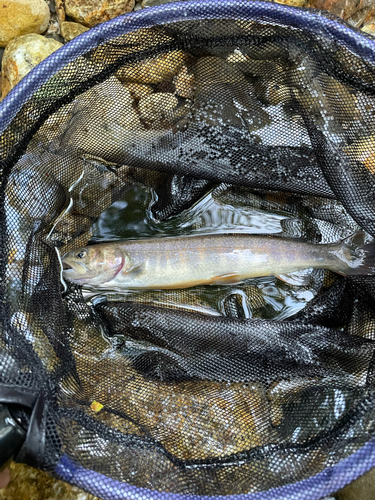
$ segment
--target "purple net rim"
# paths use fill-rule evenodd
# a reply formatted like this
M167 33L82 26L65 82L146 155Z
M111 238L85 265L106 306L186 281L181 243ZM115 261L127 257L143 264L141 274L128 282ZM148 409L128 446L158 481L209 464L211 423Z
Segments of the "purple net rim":
M172 3L140 10L123 15L99 25L82 34L60 48L40 63L18 83L0 104L0 135L4 131L21 108L35 92L55 74L65 66L89 50L121 35L140 29L182 21L204 19L231 19L256 20L281 26L302 29L312 34L322 36L339 44L343 44L355 54L371 65L375 66L375 41L368 38L363 34L333 20L321 16L317 13L306 10L273 3L243 0L195 0L195 1Z
M316 500L335 492L359 477L375 466L375 438L373 438L360 449L347 458L342 460L337 464L307 479L295 483L261 492L237 495L219 496L206 496L179 494L155 491L133 486L110 478L102 474L88 470L74 463L67 455L63 455L55 470L62 479L83 489L105 500Z

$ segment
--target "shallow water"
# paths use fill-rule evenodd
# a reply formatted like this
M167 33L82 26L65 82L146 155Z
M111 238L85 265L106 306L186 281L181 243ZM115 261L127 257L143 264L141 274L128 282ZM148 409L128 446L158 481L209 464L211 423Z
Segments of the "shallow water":
M210 192L192 207L178 215L161 222L152 217L150 208L154 198L153 189L138 187L130 188L121 201L116 202L103 212L94 225L92 242L125 239L213 233L228 233L239 232L251 234L281 234L287 226L289 231L295 231L295 236L300 236L300 227L296 218L281 208L272 211L259 209L252 204L251 197L242 199L240 203L233 203L233 196L228 196L227 187L221 186ZM299 311L316 295L323 282L324 270L312 270L310 281L307 286L292 286L275 277L265 277L247 280L243 284L228 286L207 286L195 287L188 290L178 290L143 292L143 291L106 294L108 300L128 300L170 307L179 307L193 311L201 311L206 313L249 318L256 317L267 319L285 319ZM103 300L104 296L100 294L87 294L93 302Z

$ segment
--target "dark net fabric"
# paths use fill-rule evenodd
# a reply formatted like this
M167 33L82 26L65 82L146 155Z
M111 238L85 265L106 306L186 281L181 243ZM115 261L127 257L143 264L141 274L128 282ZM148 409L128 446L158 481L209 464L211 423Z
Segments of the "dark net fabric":
M226 495L257 493L296 482L294 498L311 498L297 483L338 464L375 437L374 347L375 321L375 278L371 276L342 276L320 270L312 272L307 284L283 284L284 296L310 297L296 314L275 317L266 298L273 295L256 281L216 287L221 309L205 301L207 287L190 289L107 295L98 300L86 297L81 287L62 280L61 255L96 239L93 228L102 214L136 188L152 194L151 204L137 217L180 230L175 222L209 193L224 213L234 207L282 215L281 237L294 237L314 244L333 243L359 233L368 243L375 234L375 42L350 30L319 15L300 12L299 25L287 26L293 9L276 7L278 22L265 15L267 3L232 2L233 16L221 14L217 5L201 2L193 8L184 3L167 9L180 14L180 21L166 22L166 9L155 10L153 26L145 27L136 15L126 21L99 28L65 46L78 55L66 63L58 51L53 57L61 69L45 61L42 82L25 100L17 86L3 103L5 128L0 139L2 168L0 198L0 316L1 320L0 383L39 394L38 415L24 417L38 423L38 442L17 457L53 473L64 460L117 481L161 494ZM190 229L197 232L216 228L206 212L196 217ZM91 475L84 486L96 492L102 476ZM100 491L107 498L117 498L111 487L102 482ZM326 26L335 26L336 39Z

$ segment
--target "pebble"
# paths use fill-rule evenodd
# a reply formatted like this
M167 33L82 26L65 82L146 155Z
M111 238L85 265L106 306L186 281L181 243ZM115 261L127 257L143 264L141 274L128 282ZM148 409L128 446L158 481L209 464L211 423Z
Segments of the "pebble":
M81 34L89 29L81 24L77 23L64 21L63 23L62 21L60 28L61 34L65 41L69 41Z
M33 68L49 55L62 46L63 44L51 38L47 38L37 34L28 34L13 39L7 46L4 52L2 64L2 97L5 97L14 86Z
M43 33L48 27L50 17L50 13L48 5L44 0L2 0L2 4L0 20L0 46L5 47L10 41L16 37L30 33Z
M139 102L139 110L141 118L147 121L153 121L159 119L167 118L171 115L173 110L177 107L178 103L178 99L171 94L165 93L155 93L142 98Z
M113 0L109 2L106 0L65 0L65 10L66 14L78 22L88 27L92 27L98 24L109 20L133 10L135 2L135 0Z

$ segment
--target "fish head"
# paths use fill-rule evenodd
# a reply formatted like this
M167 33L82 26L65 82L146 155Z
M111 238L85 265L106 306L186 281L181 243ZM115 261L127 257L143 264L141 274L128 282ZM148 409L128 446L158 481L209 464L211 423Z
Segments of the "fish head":
M125 264L127 259L123 252L115 245L106 245L100 244L79 248L68 252L62 257L63 269L63 278L81 285L99 286L104 283L111 280L118 274Z

